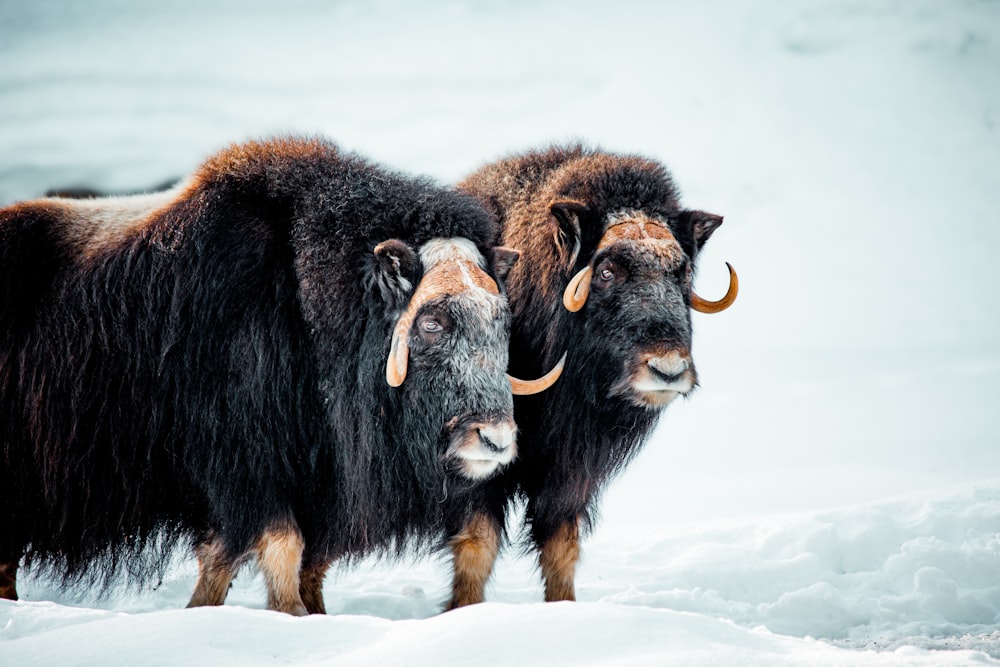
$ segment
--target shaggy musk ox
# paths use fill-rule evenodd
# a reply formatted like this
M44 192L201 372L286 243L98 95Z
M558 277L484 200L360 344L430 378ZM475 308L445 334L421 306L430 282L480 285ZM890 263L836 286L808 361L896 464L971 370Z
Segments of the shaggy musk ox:
M268 586L268 607L300 615L306 608L299 591L300 566L397 547L405 539L439 534L444 496L460 497L515 456L515 430L507 367L510 314L497 283L518 255L494 247L496 224L471 197L387 171L318 139L280 139L232 146L204 163L191 178L165 192L143 196L84 200L44 199L0 209L0 440L4 475L0 488L0 596L16 600L15 575L20 561L61 574L64 582L125 572L137 578L158 573L178 538L199 542L203 568L232 569L246 554L255 554ZM194 604L221 603L226 591L201 587ZM517 391L537 391L554 379L535 383L515 382Z
M598 495L609 478L622 469L647 438L667 403L692 391L698 382L691 355L691 309L716 313L734 302L738 284L730 266L730 290L720 302L705 302L692 292L692 276L698 252L722 222L722 217L681 207L672 179L662 164L639 157L606 153L577 146L533 152L487 165L458 185L495 211L502 225L501 243L522 253L506 280L512 315L510 372L531 374L568 352L563 378L547 393L514 399L521 454L513 464L473 491L471 498L449 506L448 517L454 566L452 608L481 601L499 548L511 500L524 497L531 544L538 553L546 600L571 600L575 598L574 576L581 532L591 527Z
M520 252L521 258L508 275L507 284L512 316L510 370L529 375L565 357L563 376L548 392L514 398L520 455L514 462L464 496L447 500L442 527L449 534L454 568L451 608L481 602L503 539L507 513L516 498L526 499L526 519L545 585L545 600L572 600L581 532L590 529L600 490L628 462L649 435L667 403L694 390L697 379L691 355L691 309L713 314L733 304L739 287L731 266L729 291L719 302L704 301L691 290L696 254L723 221L719 215L681 208L675 186L664 166L642 157L617 155L575 146L528 153L486 166L458 185L496 213L502 225L502 243ZM303 590L312 611L322 611L321 577L303 575Z

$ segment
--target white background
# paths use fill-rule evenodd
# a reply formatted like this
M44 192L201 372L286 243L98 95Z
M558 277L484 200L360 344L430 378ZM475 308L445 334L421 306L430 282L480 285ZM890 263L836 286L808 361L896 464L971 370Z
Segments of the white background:
M370 563L332 573L325 586L333 617L295 620L264 612L261 583L247 571L224 609L181 611L193 580L193 564L183 556L159 589L120 588L101 599L88 590L64 591L28 577L19 603L0 603L0 664L84 662L134 664L210 661L216 664L423 662L633 664L932 664L989 661L982 653L926 651L967 647L1000 656L1000 446L995 403L1000 372L1000 298L995 260L1000 228L1000 3L988 0L681 2L287 2L21 2L0 0L0 206L38 196L48 188L84 185L114 191L139 191L185 174L228 142L286 132L321 134L390 166L452 182L488 161L522 149L573 139L660 159L672 170L686 205L726 216L702 257L696 289L709 299L724 291L727 259L741 275L738 304L723 314L695 316L695 355L703 387L688 400L670 407L643 453L607 491L602 520L584 552L577 605L543 605L531 561L511 552L500 566L487 606L437 617L449 580L444 562Z

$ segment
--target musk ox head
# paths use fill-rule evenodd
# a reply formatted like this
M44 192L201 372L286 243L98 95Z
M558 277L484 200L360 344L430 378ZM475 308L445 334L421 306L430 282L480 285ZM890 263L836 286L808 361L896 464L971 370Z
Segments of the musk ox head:
M610 380L609 397L617 397L648 409L660 409L678 396L689 394L698 382L691 354L691 308L707 313L722 311L734 302L738 290L737 278L731 266L729 291L719 302L704 301L693 292L692 283L695 255L722 221L720 216L689 210L667 212L634 209L598 210L581 201L557 200L549 207L559 226L559 237L570 253L570 265L577 265L582 246L588 261L570 278L563 295L564 307L581 319L583 341L599 341L604 368L599 370ZM600 231L590 233L591 247L586 249L587 229Z
M448 470L467 479L483 479L512 461L516 454L516 428L513 418L512 393L532 394L551 386L562 372L561 364L540 380L524 381L506 375L511 318L506 299L475 244L463 237L432 239L416 249L397 239L380 243L374 251L378 266L377 279L384 301L398 305L398 314L391 337L385 375L387 383L398 391L408 410L441 424L442 457ZM492 249L492 273L501 281L520 255L515 251L500 247Z

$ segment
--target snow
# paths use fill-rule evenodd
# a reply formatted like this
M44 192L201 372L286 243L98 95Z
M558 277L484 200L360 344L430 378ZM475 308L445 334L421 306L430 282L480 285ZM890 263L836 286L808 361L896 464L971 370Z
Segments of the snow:
M505 559L485 605L439 614L449 584L443 562L432 559L392 564L373 560L329 574L325 587L330 616L296 619L261 609L265 595L262 578L248 570L237 579L225 608L182 609L195 579L195 564L181 556L162 583L138 592L117 590L105 601L84 590L61 594L46 581L30 579L21 587L27 602L0 602L0 652L12 664L217 664L221 665L318 664L574 664L801 665L998 664L1000 655L998 554L1000 550L1000 478L988 482L810 514L765 518L685 531L651 525L642 535L610 528L589 542L578 582L579 602L545 604L528 559Z
M265 664L421 664L949 665L1000 664L1000 453L995 389L1000 381L1000 298L993 269L1000 170L1000 4L986 0L849 0L658 2L361 2L150 2L38 0L0 3L0 206L39 195L47 188L86 185L113 191L141 190L190 171L206 156L231 141L281 132L320 133L391 166L453 181L491 158L551 141L575 139L656 157L672 168L687 205L726 215L701 260L697 289L709 299L725 290L724 260L732 262L742 278L740 301L723 315L695 316L696 357L702 389L669 410L647 448L606 493L601 523L584 546L576 604L544 604L533 562L511 550L501 560L485 605L440 615L449 580L445 560L370 561L330 573L325 588L330 616L295 619L265 611L263 585L250 569L239 576L225 608L183 610L195 577L193 560L181 553L163 581L141 588L115 587L103 598L86 589L60 591L48 580L25 576L21 602L0 602L0 665Z

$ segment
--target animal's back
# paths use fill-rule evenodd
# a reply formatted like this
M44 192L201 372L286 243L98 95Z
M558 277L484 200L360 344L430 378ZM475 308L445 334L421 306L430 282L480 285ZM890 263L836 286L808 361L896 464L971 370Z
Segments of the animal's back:
M492 162L467 176L457 187L475 196L492 209L502 224L513 209L528 205L538 190L554 172L569 162L593 153L580 143L531 151Z
M298 506L344 514L342 502L402 473L396 469L343 474L344 461L362 461L365 447L386 458L371 442L356 443L358 434L380 436L386 428L378 410L359 410L351 387L383 362L390 321L383 312L373 316L363 276L373 260L372 249L387 238L400 238L417 247L434 238L466 237L486 254L497 232L493 222L471 197L447 192L429 180L390 172L319 139L287 138L234 145L207 160L189 179L167 192L146 196L76 201L48 199L0 211L0 259L0 291L15 295L0 312L0 354L13 361L0 369L0 437L10 482L0 493L0 509L11 527L0 538L0 562L16 562L29 543L29 558L69 575L116 571L124 564L140 578L162 566L166 550L142 550L151 540L201 532L208 524L207 507L225 520L234 551L249 547L265 513ZM331 517L332 524L384 544L407 527L378 508L370 517ZM350 479L357 487L339 489L337 475Z
M277 369L292 377L299 368L287 323L298 318L288 232L270 226L268 206L286 206L256 195L259 182L220 176L210 161L188 182L160 194L87 200L47 199L15 205L0 212L0 289L6 296L0 318L0 415L5 425L0 433L9 482L0 498L0 509L9 523L0 552L17 550L30 543L29 560L54 567L70 578L92 571L112 574L125 562L139 574L162 566L163 554L138 557L152 538L170 540L204 522L204 503L185 473L193 452L206 464L247 428L256 429L267 410L247 409L256 402L273 406L289 396L281 382L268 382L265 375ZM263 147L257 164L275 156Z

